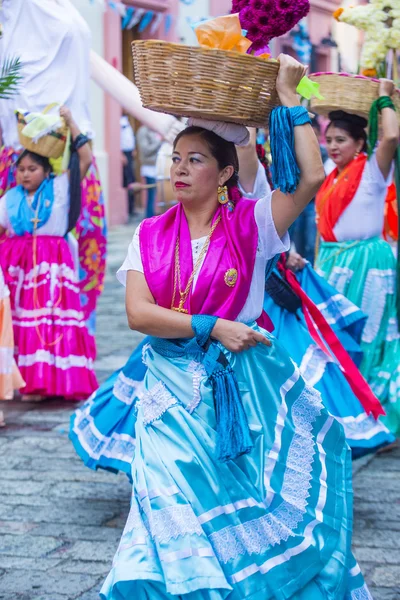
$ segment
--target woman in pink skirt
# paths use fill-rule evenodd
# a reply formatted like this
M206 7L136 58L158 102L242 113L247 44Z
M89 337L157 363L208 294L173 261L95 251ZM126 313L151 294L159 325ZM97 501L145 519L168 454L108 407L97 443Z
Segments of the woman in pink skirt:
M94 370L95 346L92 338L87 331L80 302L77 275L72 255L65 236L75 225L80 213L81 198L80 185L92 161L92 153L86 137L81 134L68 109L64 107L60 111L71 131L73 153L69 172L57 177L53 176L48 158L25 150L19 157L17 163L17 186L5 194L0 200L0 263L10 293L17 363L26 385L23 389L24 399L37 400L47 397L61 397L73 400L86 398L98 387Z

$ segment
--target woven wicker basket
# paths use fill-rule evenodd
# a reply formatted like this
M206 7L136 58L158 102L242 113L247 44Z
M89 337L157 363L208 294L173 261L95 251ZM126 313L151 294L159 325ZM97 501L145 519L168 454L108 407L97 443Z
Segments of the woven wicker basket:
M68 133L68 129L63 119L61 128L44 136L36 142L21 133L27 123L23 114L19 112L16 112L18 132L20 144L26 149L45 157L55 159L60 158L64 153Z
M271 110L279 103L276 91L276 80L279 69L279 63L236 52L187 46L154 40L132 42L133 57L135 70L135 81L138 86L143 106L152 110L181 116L188 116L239 123L249 126L266 126Z
M319 73L310 75L310 79L320 84L320 91L323 99L312 98L310 106L311 110L320 115L328 116L331 111L338 110L342 110L348 113L362 116L368 119L370 109L372 104L378 97L379 81L361 76L351 75L344 73ZM400 121L400 91L396 90L393 99Z

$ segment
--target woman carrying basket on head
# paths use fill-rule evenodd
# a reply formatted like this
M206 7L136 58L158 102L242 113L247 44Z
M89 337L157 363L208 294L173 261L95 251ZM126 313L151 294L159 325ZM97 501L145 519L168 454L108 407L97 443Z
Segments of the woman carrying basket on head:
M17 363L26 384L22 391L26 400L37 400L47 397L62 397L68 399L85 399L98 387L93 364L95 353L94 342L87 332L80 302L76 270L71 252L64 236L75 226L80 213L81 203L80 181L84 178L93 157L86 137L81 134L68 109L64 106L60 112L71 131L73 152L68 173L54 177L48 158L26 150L17 159L17 186L6 193L0 200L0 264L10 291Z
M278 598L302 600L336 600L370 596L351 554L351 472L349 451L342 428L323 408L319 394L307 386L285 350L270 334L255 323L262 313L265 275L275 264L277 255L288 248L287 229L313 196L324 175L318 145L305 110L299 106L295 89L305 69L290 57L282 57L277 87L284 113L294 118L296 155L302 175L293 196L276 191L255 202L241 198L236 192L238 163L234 143L237 139L236 128L215 126L214 132L196 125L185 129L175 140L171 178L179 204L162 215L142 222L118 276L127 285L127 310L130 327L154 337L143 351L147 370L136 417L136 451L132 466L133 489L131 510L113 566L100 595L107 600L130 598L228 600Z
M382 239L385 200L393 175L392 165L399 139L399 126L393 103L390 98L394 91L394 83L388 80L380 80L378 104L382 119L382 133L380 143L368 159L367 152L366 119L337 110L330 114L331 121L326 132L326 140L329 156L337 166L326 179L316 198L317 222L321 240L316 266L317 270L334 287L362 309L368 318L362 337L363 360L360 367L373 391L383 404L387 414L383 421L396 436L400 433L400 338L396 312L396 262L390 245Z
M360 404L366 384L359 377L358 381L352 378L353 391L335 357L326 352L326 342L321 343L321 337L311 335L302 315L301 300L295 297L300 304L298 313L286 306L286 294L278 298L265 294L264 309L275 325L274 334L283 344L299 367L304 379L321 392L324 405L335 418L344 426L347 440L354 458L393 442L393 437L382 423ZM115 372L99 388L71 417L70 438L78 454L90 469L104 468L113 472L122 471L131 477L131 465L135 450L135 434L136 404L142 393L147 368L142 359L143 346L150 341L147 336L134 351L124 367ZM359 365L362 355L359 343L366 316L352 303L333 288L295 253L291 253L286 266L294 265L303 270L300 274L302 288L326 319L331 338L333 329L339 337L342 346ZM255 200L271 194L273 185L265 155L256 144L255 130L250 128L250 138L246 145L236 146L239 162L238 187L243 196ZM268 281L268 293L275 280L276 272Z

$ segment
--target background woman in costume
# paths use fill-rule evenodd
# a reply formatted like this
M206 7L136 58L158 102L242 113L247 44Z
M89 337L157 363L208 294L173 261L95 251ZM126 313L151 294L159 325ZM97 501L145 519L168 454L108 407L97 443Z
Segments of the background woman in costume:
M351 532L351 496L349 452L341 426L324 410L318 393L307 386L281 345L254 322L262 312L265 274L275 263L277 253L288 247L287 229L319 187L324 170L306 110L300 108L295 89L305 69L294 60L281 56L277 87L283 106L275 115L290 112L297 123L294 134L301 176L297 190L290 196L277 191L256 202L240 198L237 189L238 160L228 125L220 135L196 125L179 134L175 142L171 178L179 204L159 217L143 221L132 242L118 278L127 285L127 310L130 327L154 337L143 352L147 369L136 419L136 452L132 467L133 488L131 510L113 566L100 594L107 600L142 595L162 599L190 595L216 599L252 597L256 600L279 595L299 600L345 600L353 591L370 597L350 552Z
M380 421L364 409L357 396L363 397L364 382L360 381L360 385L355 394L333 355L326 348L327 341L323 339L322 343L316 343L311 334L304 315L302 302L287 282L283 284L281 274L276 268L266 285L264 309L273 322L275 335L281 342L291 357L299 366L302 375L308 384L314 386L320 391L324 405L329 411L344 427L347 441L352 449L354 458L373 451L394 441L393 437ZM298 272L297 277L303 291L317 308L321 315L339 338L341 345L358 365L362 358L362 351L359 345L366 318L362 311L325 281L298 253L291 251L286 262L280 261L281 265ZM252 130L249 144L238 149L240 165L240 188L245 197L256 199L267 193L271 186L268 161L256 143L255 131Z
M95 345L86 328L80 301L75 267L70 249L64 237L75 225L80 213L81 203L80 183L91 163L92 157L88 139L81 134L68 109L62 106L61 115L70 129L74 151L71 161L71 171L56 177L52 174L49 159L25 150L19 157L17 163L17 179L19 184L7 192L0 200L0 235L5 234L1 240L0 264L10 291L15 341L17 349L17 363L26 384L22 390L27 400L58 396L68 399L85 399L98 387L94 371Z
M320 391L324 405L328 410L344 427L346 439L352 450L352 458L357 458L394 442L394 438L384 424L364 408L343 372L340 364L333 354L330 345L335 342L332 338L333 332L354 361L359 364L362 358L362 353L359 343L367 317L361 310L331 286L315 272L311 265L296 253L291 253L288 260L281 258L279 265L267 283L264 309L271 318L275 326L274 334L281 342L299 367L301 373L308 385L313 386ZM295 272L298 283L309 300L305 302L298 294L291 284L292 278L288 280L287 269ZM307 307L310 300L317 310L311 315ZM318 335L314 327L318 318Z
M49 103L56 102L69 107L81 131L90 138L94 136L89 110L90 58L91 35L87 24L70 0L45 1L39 0L3 0L0 9L0 18L3 28L3 34L0 44L0 59L5 56L18 56L21 62L23 83L12 99L0 100L0 121L3 148L0 153L0 196L16 184L16 161L21 149L19 142L15 114L16 109L29 112L41 112ZM106 231L105 208L98 168L94 156L92 162L82 182L82 206L81 213L73 232L78 241L79 259L79 283L82 309L90 332L94 336L96 301L104 286L106 246ZM35 31L35 44L26 45L26 40L31 37Z
M326 132L327 149L330 157L337 167L326 179L317 196L316 205L319 231L321 242L316 264L318 272L334 287L362 309L368 318L362 336L361 344L364 354L360 369L384 407L387 414L383 421L396 436L400 433L400 338L396 312L396 263L390 245L381 238L384 221L384 206L388 188L392 180L392 161L398 145L399 135L399 123L390 98L394 90L393 82L381 79L379 105L381 113L381 141L368 160L365 128L368 123L362 118L339 111L331 114L331 122Z

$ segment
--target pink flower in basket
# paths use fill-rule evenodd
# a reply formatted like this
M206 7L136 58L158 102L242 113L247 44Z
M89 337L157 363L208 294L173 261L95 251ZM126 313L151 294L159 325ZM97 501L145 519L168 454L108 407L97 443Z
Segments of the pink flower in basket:
M309 12L310 6L309 0L233 0L232 9L233 14L239 12L240 20L242 27L247 30L247 36L253 43L250 51L256 51L265 48L272 39L283 35L289 31Z

